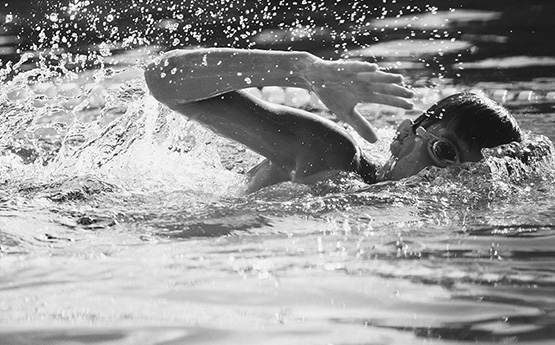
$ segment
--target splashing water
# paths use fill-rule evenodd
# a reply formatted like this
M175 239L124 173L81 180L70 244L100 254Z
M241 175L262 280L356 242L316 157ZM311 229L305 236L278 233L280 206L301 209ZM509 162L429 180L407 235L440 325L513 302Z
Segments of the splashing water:
M230 179L221 168L217 154L206 142L210 140L211 135L176 114L170 114L167 109L161 109L156 102L145 94L145 86L140 76L103 92L103 105L101 109L89 109L95 92L102 87L102 80L86 86L89 92L82 92L80 86L71 82L58 85L45 80L53 77L46 71L33 70L22 74L6 85L4 95L17 94L19 99L3 101L2 145L12 154L6 157L3 178L9 180L31 176L43 181L60 176L82 176L90 174L106 176L112 184L122 183L131 188L139 178L144 186L162 184L162 188L180 188L201 190L209 194L221 195L226 188L223 181ZM213 177L206 169L201 179L198 172L200 168L214 167ZM44 90L58 94L53 97L41 94ZM185 139L190 138L199 142L187 143ZM62 90L69 90L70 96L65 96ZM205 182L213 180L213 189ZM23 86L24 80L32 83ZM131 74L141 75L139 70ZM33 83L36 78L41 83Z
M394 1L371 4L361 1L167 1L140 0L128 1L45 1L40 9L30 7L29 25L22 25L15 60L0 64L0 300L1 341L20 344L28 340L55 343L128 343L140 338L154 344L167 342L268 343L354 343L407 344L428 341L444 343L527 340L548 343L552 340L553 318L555 174L554 147L548 138L531 132L555 134L528 109L536 106L548 112L551 106L550 79L502 84L462 83L450 79L464 75L465 61L481 53L462 31L501 19L500 12L455 10L449 5ZM199 45L256 48L313 50L325 58L349 57L372 61L407 74L423 107L455 91L480 90L522 113L519 121L530 124L523 143L484 150L485 161L442 169L429 168L406 180L369 185L346 173L314 185L278 184L244 196L245 172L262 158L158 104L147 92L140 66L160 50ZM388 160L388 145L401 118L419 115L372 105L362 110L377 123L381 140L377 145L361 144L378 163ZM250 92L265 99L328 115L310 93L291 89L267 88ZM0 15L8 29L21 24L21 15L6 4ZM502 36L479 36L481 40L503 43Z

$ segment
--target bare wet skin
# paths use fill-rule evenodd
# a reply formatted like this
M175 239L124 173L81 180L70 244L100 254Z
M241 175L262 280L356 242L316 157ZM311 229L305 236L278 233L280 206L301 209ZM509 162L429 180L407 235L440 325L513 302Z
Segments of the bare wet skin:
M216 136L155 102L148 94L138 67L163 48L142 49L149 44L138 42L121 51L106 45L87 55L93 68L72 73L59 67L59 61L48 58L42 68L32 69L35 57L18 67L5 61L1 67L0 106L0 265L0 343L17 344L240 343L419 344L426 341L439 344L514 343L549 344L553 341L555 281L555 200L553 154L549 139L555 140L555 93L551 47L527 48L522 37L532 23L514 20L517 12L529 16L534 6L517 9L498 3L495 12L479 6L431 9L422 4L420 14L438 28L424 29L419 19L407 30L405 22L395 31L387 20L376 21L366 32L378 32L383 43L412 37L428 39L428 35L441 35L443 42L435 52L428 46L405 56L419 45L409 44L400 52L378 58L378 62L405 74L416 92L417 108L422 109L451 93L465 91L481 92L509 107L527 134L526 145L486 151L486 161L445 169L430 168L411 178L369 186L348 173L313 185L284 183L243 196L244 173L262 158L229 140ZM246 38L249 42L279 48L304 44L324 56L337 57L337 40L331 25L318 30L288 30L276 26L272 34L263 30ZM396 126L405 118L416 118L418 112L365 104L359 108L378 130L381 140L375 145L360 143L378 162L386 163ZM333 117L307 93L291 89L269 88L252 92L265 99ZM399 0L388 18L394 21L401 5L405 21L416 15ZM170 19L155 27L173 40ZM347 50L370 49L365 43L348 41ZM123 41L122 11L108 23L118 23ZM509 21L515 34L501 37ZM367 22L354 15L359 33ZM517 48L506 59L507 41ZM51 7L47 19L52 26L56 7ZM530 164L524 165L514 157L525 156ZM538 14L539 33L546 21ZM221 9L223 18L232 10ZM314 14L313 21L326 20ZM311 33L313 40L301 41Z

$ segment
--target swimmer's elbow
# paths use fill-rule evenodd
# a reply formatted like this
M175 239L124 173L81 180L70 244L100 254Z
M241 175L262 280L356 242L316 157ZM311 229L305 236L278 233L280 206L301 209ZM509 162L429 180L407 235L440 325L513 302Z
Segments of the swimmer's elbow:
M206 78L203 73L196 70L196 63L194 57L190 51L182 50L175 50L163 54L148 65L146 66L144 74L146 83L153 97L159 101L171 107L176 105L193 102L211 97L211 89L207 90L206 85L211 83L202 82Z
M164 70L163 64L159 61L154 61L149 64L145 69L144 75L147 86L152 96L159 101L163 103L168 103L172 101L171 96L175 94L176 91L170 92L171 84L166 80L164 80L166 72Z
M146 83L152 95L159 101L171 107L174 106L194 102L211 98L243 87L245 86L230 79L223 78L220 72L222 68L217 68L207 61L208 50L176 50L165 53L158 57L145 68L144 74ZM241 77L241 82L246 82Z
M144 74L146 83L151 93L157 100L170 106L181 103L185 103L192 100L184 98L193 90L194 86L191 82L190 76L184 72L186 70L181 66L188 58L184 51L176 50L163 54L146 66Z

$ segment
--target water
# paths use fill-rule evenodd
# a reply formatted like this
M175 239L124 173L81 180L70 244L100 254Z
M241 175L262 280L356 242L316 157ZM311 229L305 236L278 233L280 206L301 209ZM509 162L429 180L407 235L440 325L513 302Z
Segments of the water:
M234 24L219 34L213 22L204 33L190 15L208 7L193 1L189 6L139 1L125 3L71 1L75 14L57 3L41 2L35 5L8 3L2 12L6 37L15 37L14 27L24 33L15 47L7 43L1 72L0 101L0 315L0 344L182 344L186 343L337 344L451 344L500 343L551 344L555 338L555 201L553 148L550 141L555 140L555 68L553 46L536 44L549 34L547 12L554 7L546 2L498 2L496 7L464 1L464 6L407 1L387 2L377 10L358 2L337 3L332 19L319 10L335 4L306 2L316 8L287 15L302 5L278 3L246 13L247 3L215 7L221 18L232 21L239 11L250 25ZM443 96L460 91L482 92L508 106L527 134L525 148L533 148L529 166L517 161L509 148L489 150L486 161L448 169L429 169L407 180L370 186L347 174L310 186L285 183L243 196L244 172L262 158L169 111L148 95L140 67L162 48L150 45L156 37L166 48L185 44L174 39L185 37L207 45L290 48L306 47L324 57L344 55L378 60L384 66L403 72L417 92L417 107L424 108ZM365 106L362 110L379 129L381 140L377 145L365 145L378 162L386 160L389 141L401 119L418 115L385 107ZM326 114L309 94L289 89L251 90L264 98ZM26 54L28 46L51 46L59 41L59 55ZM85 29L96 16L94 6L106 11L95 31ZM23 11L44 16L29 16L34 35L18 18ZM65 30L72 13L78 26ZM64 30L55 38L56 25ZM73 39L72 32L87 34ZM178 31L167 28L178 22ZM152 25L147 33L144 20Z

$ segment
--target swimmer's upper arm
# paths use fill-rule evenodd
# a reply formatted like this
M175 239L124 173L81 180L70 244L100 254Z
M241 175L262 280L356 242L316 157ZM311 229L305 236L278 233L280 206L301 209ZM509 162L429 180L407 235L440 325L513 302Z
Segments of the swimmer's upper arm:
M308 69L317 58L311 54L304 52L254 50L222 48L175 50L163 54L147 66L145 70L145 79L152 94L160 101L166 104L183 103L208 99L225 93L250 87L275 86L301 87L309 90L311 86L302 76L304 71Z
M271 104L241 91L236 91L201 101L169 105L171 108L207 126L219 134L239 142L269 159L291 177L291 180L302 181L313 175L330 170L351 171L356 170L359 163L359 150L352 138L340 127L334 123L311 113L289 107Z

